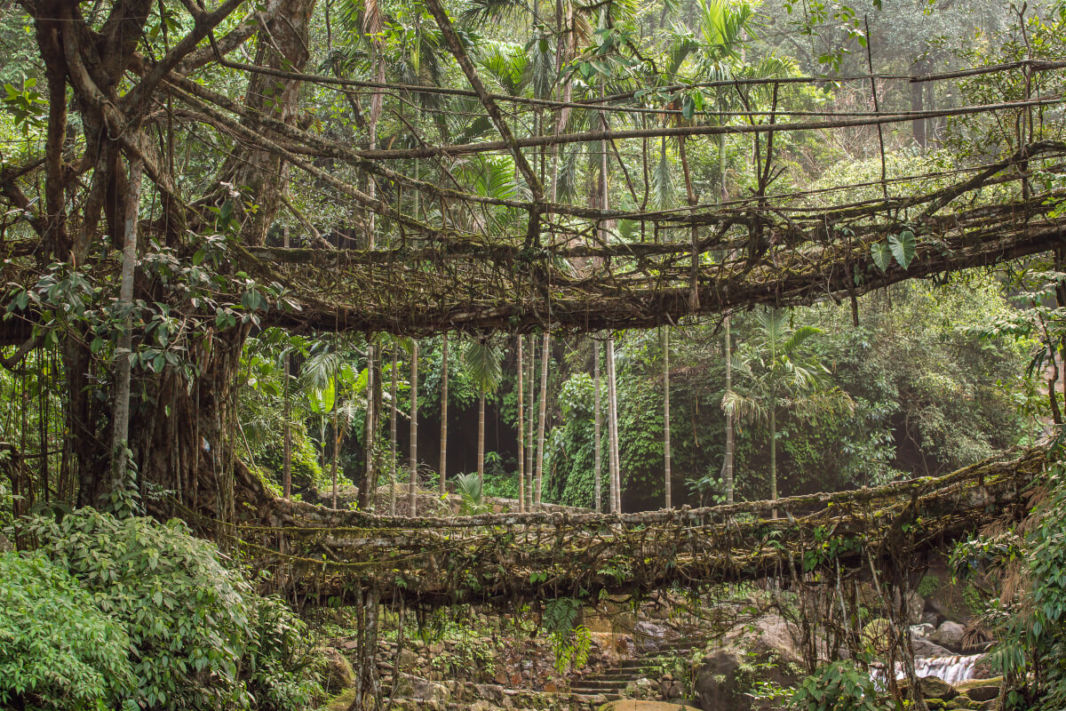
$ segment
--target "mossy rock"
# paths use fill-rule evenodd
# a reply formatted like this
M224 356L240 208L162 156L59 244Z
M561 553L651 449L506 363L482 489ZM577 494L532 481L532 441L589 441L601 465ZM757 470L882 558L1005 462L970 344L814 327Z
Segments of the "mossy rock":
M979 704L986 701L996 699L1000 695L1001 687L1001 679L994 679L992 680L980 680L968 682L958 685L957 688L961 695L966 697Z
M891 623L886 619L882 618L875 618L868 623L862 630L860 637L864 647L869 650L879 655L883 655L887 653L890 636Z
M947 701L953 699L958 693L952 685L936 677L923 677L918 680L919 690L923 697L927 702L934 699ZM900 685L901 689L906 689L909 685L905 680Z

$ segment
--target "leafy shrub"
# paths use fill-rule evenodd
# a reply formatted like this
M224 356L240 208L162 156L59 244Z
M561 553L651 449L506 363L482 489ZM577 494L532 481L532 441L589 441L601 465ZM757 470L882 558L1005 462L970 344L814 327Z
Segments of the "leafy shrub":
M133 673L127 655L129 640L122 626L108 619L95 605L92 597L64 570L39 554L28 556L10 552L0 555L0 706L80 711L84 709L118 708L121 701L129 697L134 685Z
M455 490L461 496L461 515L471 515L483 513L489 508L484 504L483 493L483 484L477 473L464 473L454 477Z
M81 509L57 522L40 518L31 526L44 554L66 569L93 594L98 609L125 627L129 638L135 683L134 700L144 707L166 709L266 708L267 709L306 708L317 688L305 662L298 663L291 674L286 666L308 656L305 629L280 602L259 597L242 574L223 565L215 545L192 536L182 522L174 520L163 525L149 518L132 517L121 520L91 509Z
M997 643L990 655L993 666L1003 673L1008 689L1006 709L1057 711L1066 707L1066 560L1066 465L1058 461L1050 469L1046 481L1048 495L1035 511L1031 520L1035 524L1025 537L1013 535L996 538L977 537L958 549L951 558L957 570L966 570L973 575L987 568L1004 570L1006 579L1014 578L1011 584L1024 588L1015 598L1004 605L998 597L989 600L985 618L996 630ZM1017 560L1022 562L1019 570L1011 564Z
M868 673L856 666L852 661L835 661L820 668L813 674L805 678L792 695L790 706L794 711L886 711L895 707L887 695L877 690Z

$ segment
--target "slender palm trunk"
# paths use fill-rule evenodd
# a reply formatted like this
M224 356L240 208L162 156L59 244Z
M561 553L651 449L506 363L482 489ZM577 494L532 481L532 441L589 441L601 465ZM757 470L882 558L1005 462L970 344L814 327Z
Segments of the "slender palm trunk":
M362 484L359 488L358 501L360 510L367 510L371 507L373 489L376 481L375 468L374 447L376 436L376 420L377 416L374 399L375 354L375 346L368 343L365 429L364 433L365 455L365 474Z
M523 345L523 337L519 334L516 339L517 377L517 455L518 477L518 502L519 512L525 511L525 465L524 418Z
M486 394L484 390L479 391L478 416L477 462L477 471L479 480L483 489L484 479L485 439L485 410Z
M442 497L447 493L446 482L446 475L448 423L448 336L445 332L442 337L442 364L441 387L441 410L439 462L439 492Z
M135 159L130 162L123 245L119 302L125 311L125 325L119 336L116 350L115 385L115 399L113 407L111 461L111 491L116 492L126 489L126 472L128 468L130 398L131 382L132 312L135 272L137 261L137 224L143 166L140 160Z
M735 439L734 414L731 408L725 414L725 432L726 438L725 453L722 472L726 498L726 502L730 504L734 502L734 473ZM728 394L732 389L732 359L731 316L727 314L723 318L724 325L725 390ZM717 197L720 202L725 202L727 197L726 185L724 173L725 167L724 136L718 136L719 190Z
M290 500L292 492L292 440L291 405L289 389L290 385L291 369L290 354L285 352L284 357L283 416L283 497Z
M338 437L338 412L336 399L335 398L332 416L333 439L334 439L331 465L332 495L331 508L337 509L338 488L337 473L339 435ZM326 446L323 442L323 451ZM323 434L326 429L323 428Z
M283 357L284 378L283 389L283 493L284 499L290 499L292 492L292 441L291 404L289 391L291 374L291 355L287 350ZM290 245L290 234L287 226L283 231L283 246L288 249Z
M735 448L733 418L734 414L731 408L725 412L726 443L725 448L725 454L722 471L726 499L726 503L732 504L734 500L734 452ZM728 394L732 389L731 329L731 317L727 314L724 319L725 386L725 390Z
M546 330L543 336L542 355L537 435L537 453L535 495L535 503L539 506L542 502L542 493L544 458L547 405L548 378L550 355L550 333Z
M608 342L606 356L608 387L608 450L610 479L611 511L616 514L621 512L621 489L620 462L618 448L618 426L616 380L613 336Z
M599 514L602 510L602 497L601 435L602 425L601 408L600 347L599 340L593 339L593 363L594 401L594 485L595 511Z
M527 509L531 510L534 500L534 456L535 452L534 441L534 431L536 419L535 414L535 379L536 343L534 334L529 334L529 363L527 367L527 378L529 385L529 391L527 441L528 445L526 455L527 488L528 504Z
M770 498L775 502L778 498L778 488L776 458L776 409L771 401L770 412ZM773 519L777 517L777 510L776 507L772 510Z
M663 377L664 399L664 477L665 505L667 509L672 508L671 455L670 393L669 330L668 326L663 328Z
M398 344L394 339L392 351L392 361L390 391L390 408L391 412L390 427L390 448L391 458L389 513L395 516L396 510L398 468L397 453L398 443L398 418L397 395L397 356Z
M417 340L412 340L411 367L410 400L411 405L410 416L410 442L409 447L410 457L409 461L410 471L409 489L408 493L409 499L409 515L413 516L417 515L417 466L418 458L417 446L418 424L418 357L419 349Z

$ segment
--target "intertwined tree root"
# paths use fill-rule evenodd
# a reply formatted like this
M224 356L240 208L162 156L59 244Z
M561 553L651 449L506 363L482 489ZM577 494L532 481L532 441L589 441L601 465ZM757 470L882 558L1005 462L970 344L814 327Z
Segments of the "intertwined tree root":
M426 605L592 595L602 591L640 593L676 584L691 585L756 579L796 568L810 572L866 565L870 558L916 555L996 519L1025 513L1025 492L1048 463L1048 449L1036 447L1011 452L936 478L920 478L879 487L695 509L687 508L617 515L554 513L498 514L456 518L392 517L330 509L278 499L250 483L237 515L243 523L213 524L213 535L274 576L274 582L301 597L349 599L358 588L377 587L383 599L405 597Z

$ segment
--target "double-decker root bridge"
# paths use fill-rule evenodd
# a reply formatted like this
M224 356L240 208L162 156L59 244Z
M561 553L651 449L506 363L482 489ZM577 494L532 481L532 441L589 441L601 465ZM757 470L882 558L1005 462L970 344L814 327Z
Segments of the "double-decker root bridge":
M601 592L643 593L677 584L684 586L750 580L782 573L865 567L886 558L911 559L994 520L1022 515L1026 507L1025 493L1048 461L1048 449L1037 447L986 460L938 478L920 478L873 488L695 509L688 508L616 515L546 512L444 518L379 516L275 499L260 507L244 506L245 523L217 525L214 534L276 577L275 582L303 599L353 599L363 588L374 587L383 599L403 597L423 605L596 595Z

